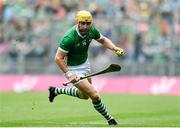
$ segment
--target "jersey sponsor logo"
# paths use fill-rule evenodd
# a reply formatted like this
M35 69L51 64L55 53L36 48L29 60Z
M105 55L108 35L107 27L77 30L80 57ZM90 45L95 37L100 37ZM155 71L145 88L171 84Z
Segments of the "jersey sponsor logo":
M89 44L92 40L93 39L87 39L87 41Z
M86 44L87 44L85 39L84 41L83 39L82 43L84 47Z
M80 45L80 43L78 43L74 45L76 46L74 47L79 47Z
M88 44L93 40L91 39L85 39L87 40L82 40L86 42L86 44Z
M75 44L75 47L80 47L81 45L85 46L91 42L93 40L91 39L86 39L82 40L82 41L83 42Z

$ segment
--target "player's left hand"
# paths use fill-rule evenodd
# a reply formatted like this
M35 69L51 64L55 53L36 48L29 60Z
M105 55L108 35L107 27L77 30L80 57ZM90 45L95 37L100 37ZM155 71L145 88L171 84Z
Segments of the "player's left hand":
M124 50L123 49L118 47L114 47L113 50L116 54L118 56L123 56L124 54Z

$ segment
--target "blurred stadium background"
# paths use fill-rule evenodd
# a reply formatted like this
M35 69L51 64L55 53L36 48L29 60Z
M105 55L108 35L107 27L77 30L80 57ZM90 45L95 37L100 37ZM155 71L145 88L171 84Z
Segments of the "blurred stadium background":
M145 119L126 121L122 122L122 126L180 126L179 119L180 111L179 96L169 96L167 102L162 99L165 97L156 97L148 103L146 95L142 102L137 101L143 97L128 98L129 96L120 98L125 104L120 104L117 97L122 94L127 93L132 96L133 93L140 94L153 94L157 95L161 93L167 95L180 95L180 12L180 0L80 0L0 0L0 75L1 109L0 114L1 126L34 126L41 125L53 126L53 124L47 124L43 121L42 125L38 124L35 116L39 118L38 113L25 109L23 114L32 112L31 116L26 115L24 122L21 116L9 111L8 106L14 106L18 112L18 105L25 108L28 106L34 106L35 102L40 102L38 106L42 109L39 113L44 113L43 108L44 104L40 103L47 100L42 98L43 96L48 97L43 93L41 95L35 94L36 95L28 94L32 98L28 99L26 94L21 93L22 98L11 91L23 92L21 91L35 91L39 92L47 90L47 85L42 85L51 83L60 84L63 80L63 74L58 68L54 62L54 56L58 46L58 41L67 30L75 24L75 15L78 10L88 10L92 12L95 24L103 34L112 40L117 46L122 47L125 51L125 55L120 58L116 56L109 50L100 45L94 41L91 44L89 54L93 73L112 63L118 63L122 65L122 70L118 73L110 74L108 79L105 77L98 77L95 81L101 85L97 85L98 89L103 92L118 93L115 97L112 93L112 98L117 101L111 101L105 93L104 99L108 102L113 102L109 108L113 109L114 114L120 112L123 119L133 115L132 113L136 111L137 116L138 110L143 110L154 103L163 106L153 110L157 111L161 109L166 113L169 109L173 111L170 115L174 116L175 118L163 118L162 123L157 123L158 117L147 124L143 122L148 122L148 115ZM124 105L133 106L130 102L123 100L123 98L131 100L140 104L145 104L144 108L130 108ZM85 122L88 120L93 121L98 120L102 123L101 118L94 116L91 118L80 118ZM66 125L68 118L68 109L64 113L65 118L62 124ZM97 114L91 110L83 113L89 116ZM122 109L117 111L118 107L114 107L118 101L120 107L122 105ZM27 101L27 106L22 106L21 99L24 103L25 98ZM59 117L53 116L54 122L58 122ZM24 90L19 89L19 85L26 86ZM57 110L60 104L56 104L53 109ZM114 84L110 87L113 89L106 88L109 84ZM26 123L29 118L32 122L30 124ZM154 89L153 93L145 89ZM167 122L168 119L171 124L166 124L163 120ZM18 103L10 104L17 100ZM47 82L42 82L49 79L52 79ZM105 80L107 86L103 86ZM16 122L16 120L22 120L22 122ZM61 123L54 125L56 126L62 125ZM78 107L81 105L73 103ZM72 120L76 119L74 114ZM36 96L35 101L31 100ZM149 115L149 118L156 115ZM50 107L48 103L44 105ZM3 114L8 112L8 116ZM35 123L31 120L35 118ZM133 80L132 84L129 80ZM75 120L77 124L79 120ZM9 117L14 114L12 118ZM148 87L145 88L147 83ZM130 113L129 115L124 112ZM66 101L62 101L67 104ZM162 103L168 103L165 105Z
M57 40L75 23L75 14L78 10L85 9L90 10L93 15L95 24L103 34L113 40L113 42L125 49L125 56L122 58L118 58L106 49L93 42L91 46L90 55L94 71L100 67L102 63L105 64L113 62L119 62L125 65L123 69L119 75L180 75L180 44L179 40L180 34L180 14L179 12L180 0L102 0L86 0L80 1L76 0L70 1L72 0L1 0L0 7L1 16L0 20L0 72L5 74L10 73L59 73L53 61L56 50L58 46Z

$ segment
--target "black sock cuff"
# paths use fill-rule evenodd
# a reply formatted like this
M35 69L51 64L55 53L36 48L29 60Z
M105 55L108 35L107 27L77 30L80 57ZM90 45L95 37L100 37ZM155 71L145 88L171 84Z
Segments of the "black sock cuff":
M97 101L92 101L93 104L97 104L101 103L101 99Z

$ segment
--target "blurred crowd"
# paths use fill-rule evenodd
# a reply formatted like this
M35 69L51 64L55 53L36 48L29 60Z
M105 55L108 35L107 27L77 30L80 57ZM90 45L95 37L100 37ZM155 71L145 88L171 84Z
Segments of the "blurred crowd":
M53 57L58 46L58 41L69 28L75 24L75 15L78 10L89 10L93 15L94 19L94 23L101 32L104 35L111 39L116 44L125 49L125 56L121 58L123 61L132 62L143 62L152 61L157 62L180 61L180 11L180 0L80 0L8 0L0 0L0 64L11 64L17 61L19 56L23 56L26 60L30 60L36 58L40 60L52 60ZM95 42L91 44L90 56L94 63L103 63L101 62L107 63L113 59L119 59L115 56L112 53Z

